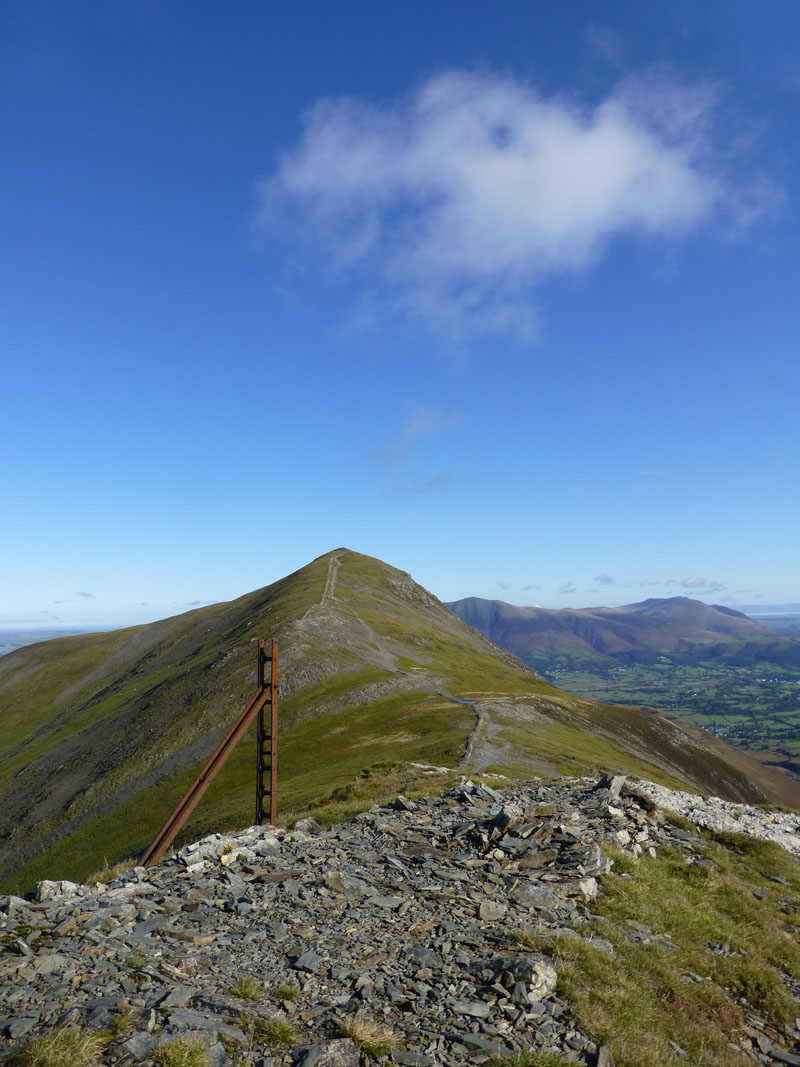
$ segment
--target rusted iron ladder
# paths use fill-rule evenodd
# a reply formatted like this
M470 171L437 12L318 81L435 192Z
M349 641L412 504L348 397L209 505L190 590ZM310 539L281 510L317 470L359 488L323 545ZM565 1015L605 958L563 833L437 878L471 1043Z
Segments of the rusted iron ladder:
M256 792L255 825L264 825L264 797L269 796L269 822L273 825L277 825L277 705L278 683L278 663L277 642L273 639L270 657L266 655L263 641L259 641L258 668L258 690L267 689L269 694L266 702L259 707L257 725L257 769ZM271 715L269 732L266 731L265 716L265 704L270 705ZM265 667L270 662L270 679L267 683ZM265 775L269 776L268 788L265 782Z
M277 728L278 656L277 641L271 641L271 656L267 655L264 641L259 639L257 657L258 682L256 692L250 700L141 858L140 866L155 864L169 848L199 801L253 720L258 715L257 747L256 824L263 824L263 800L267 794L270 799L270 822L275 823L277 816ZM270 732L265 732L264 707L271 705ZM265 788L265 774L269 771L269 789ZM268 681L265 665L268 661L271 665ZM267 766L266 749L269 741L269 758Z

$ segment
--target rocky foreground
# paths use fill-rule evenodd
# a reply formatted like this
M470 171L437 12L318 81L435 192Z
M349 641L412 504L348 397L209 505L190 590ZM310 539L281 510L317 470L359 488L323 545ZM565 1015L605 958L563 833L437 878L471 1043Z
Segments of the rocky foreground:
M42 881L33 902L12 896L0 898L0 1062L6 1062L31 1036L65 1024L113 1034L106 1062L147 1066L159 1062L162 1047L189 1034L203 1040L211 1067L245 1063L254 1067L358 1067L371 1061L359 1024L378 1019L386 1030L371 1042L395 1063L430 1067L518 1056L523 1050L550 1051L575 1064L611 1066L610 1054L577 1029L556 990L556 974L549 960L520 946L519 933L580 939L601 879L612 871L602 847L608 842L635 855L672 843L692 855L703 839L666 821L658 806L691 806L691 817L715 828L754 832L800 853L799 819L671 792L614 777L599 783L566 779L496 790L466 781L441 798L395 801L324 833L309 819L290 832L267 827L205 838L151 869L136 868L104 886ZM594 939L595 946L613 953L611 944Z

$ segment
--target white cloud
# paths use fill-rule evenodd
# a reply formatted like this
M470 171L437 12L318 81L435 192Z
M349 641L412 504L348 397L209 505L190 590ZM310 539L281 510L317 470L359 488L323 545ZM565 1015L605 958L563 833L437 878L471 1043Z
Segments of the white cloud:
M715 161L708 130L716 99L708 87L679 87L660 76L627 80L592 108L562 96L544 99L524 82L491 74L453 71L432 78L407 97L381 106L350 98L320 100L304 114L301 140L282 155L272 176L260 184L259 226L268 234L305 235L328 270L357 275L366 305L415 317L452 336L509 331L528 338L536 331L532 299L540 282L555 273L584 270L598 260L612 240L622 235L680 238L714 216L719 209L746 202L748 217L758 214L759 196L734 188Z
M612 585L616 583L614 577L606 574L602 574L595 576L593 580L599 584L606 585Z

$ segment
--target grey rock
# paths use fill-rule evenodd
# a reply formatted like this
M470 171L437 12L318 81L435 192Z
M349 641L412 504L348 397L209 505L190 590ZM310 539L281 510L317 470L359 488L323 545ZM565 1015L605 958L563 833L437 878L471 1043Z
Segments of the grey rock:
M341 1038L314 1045L307 1049L298 1063L298 1067L359 1067L360 1057L358 1048L350 1038Z
M220 1041L208 1048L208 1067L231 1067L233 1062L229 1056L225 1047Z
M29 1032L38 1024L38 1016L23 1016L7 1020L3 1027L3 1031L9 1039L15 1040Z
M185 1007L198 992L197 988L186 985L179 985L166 994L157 1004L157 1008Z
M147 1059L160 1042L150 1033L146 1031L141 1031L134 1034L121 1045L122 1049L136 1060L142 1060Z
M43 975L50 975L64 971L67 967L71 965L71 961L65 955L51 954L41 956L37 958L34 965L38 974Z
M505 1059L514 1056L514 1050L504 1045L496 1039L487 1038L477 1034L468 1034L462 1036L461 1040L468 1049L474 1049L487 1053L491 1056Z
M620 796L626 784L626 780L625 776L619 775L607 775L600 780L597 784L596 789L607 789L613 798L618 799Z
M315 819L309 817L298 820L295 824L295 830L313 835L315 835L323 833L323 828Z
M398 909L404 903L404 898L400 896L390 896L376 895L367 898L365 903L378 907L394 910Z
M466 1015L477 1018L487 1018L491 1010L490 1005L484 1001L470 1001L459 1000L451 1002L452 1009L457 1014Z
M312 973L316 971L322 961L322 957L312 949L309 949L296 958L292 965L295 970L306 971Z
M502 919L508 911L507 905L491 901L484 901L480 904L479 911L479 916L482 920L491 921Z

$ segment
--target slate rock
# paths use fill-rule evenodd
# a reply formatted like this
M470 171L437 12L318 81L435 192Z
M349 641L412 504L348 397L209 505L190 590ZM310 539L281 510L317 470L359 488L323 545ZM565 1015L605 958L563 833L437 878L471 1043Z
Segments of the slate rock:
M29 1032L38 1024L39 1020L38 1016L23 1016L11 1019L4 1024L3 1031L9 1039L15 1040Z
M340 1038L314 1045L306 1049L298 1063L298 1067L360 1067L360 1056L358 1048L350 1038Z
M312 949L308 949L296 958L292 966L296 970L314 973L317 969L322 961L322 957Z
M300 819L295 823L294 830L312 835L322 834L324 832L322 827L314 818L309 817Z
M157 1038L147 1031L139 1031L126 1040L121 1046L124 1051L135 1059L140 1061L148 1058L159 1043Z

